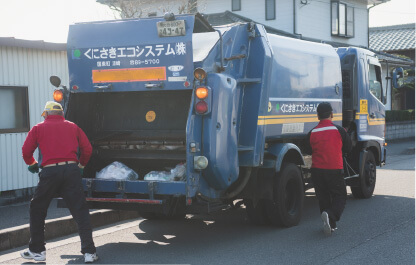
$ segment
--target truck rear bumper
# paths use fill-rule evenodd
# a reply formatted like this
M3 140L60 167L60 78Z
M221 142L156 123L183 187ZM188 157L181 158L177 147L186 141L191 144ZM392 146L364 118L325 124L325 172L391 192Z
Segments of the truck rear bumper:
M141 195L147 195L149 200L153 200L155 195L176 195L174 196L186 195L186 182L180 181L168 182L146 181L113 180L93 179L82 179L84 191L88 192L88 197L92 197L93 193L114 193L114 198L123 198L127 196L124 196L130 194Z

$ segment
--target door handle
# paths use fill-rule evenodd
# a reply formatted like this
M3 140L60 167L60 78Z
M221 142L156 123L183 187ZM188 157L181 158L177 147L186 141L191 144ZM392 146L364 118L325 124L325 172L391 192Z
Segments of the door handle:
M370 116L370 117L374 119L375 117L375 113L371 113Z

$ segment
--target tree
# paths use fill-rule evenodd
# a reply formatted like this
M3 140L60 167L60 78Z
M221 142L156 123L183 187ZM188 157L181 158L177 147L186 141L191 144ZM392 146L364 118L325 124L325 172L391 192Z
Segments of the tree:
M176 14L195 13L199 11L197 10L202 8L198 5L198 0L152 0L154 1L148 0L99 0L97 1L108 6L111 10L115 11L119 14L121 18L139 18L146 17L159 12L159 16L167 12ZM206 0L200 1L199 2L205 2Z

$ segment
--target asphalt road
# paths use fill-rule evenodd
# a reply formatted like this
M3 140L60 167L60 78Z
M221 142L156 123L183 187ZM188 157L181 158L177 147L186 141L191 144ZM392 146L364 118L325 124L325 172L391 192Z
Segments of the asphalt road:
M378 264L415 264L415 170L414 141L389 144L389 165L377 170L377 183L374 195L371 199L363 200L354 199L350 193L342 219L338 224L338 231L330 237L323 236L317 202L313 192L307 192L302 220L298 226L290 228L278 228L250 225L246 218L244 209L229 210L211 215L188 216L187 220L173 221L150 221L141 219L117 224L94 231L94 237L100 259L97 263L102 264ZM58 239L47 244L47 264L80 264L84 261L79 251L80 245L77 235ZM27 261L19 257L20 248L0 253L0 263L9 264L23 264Z

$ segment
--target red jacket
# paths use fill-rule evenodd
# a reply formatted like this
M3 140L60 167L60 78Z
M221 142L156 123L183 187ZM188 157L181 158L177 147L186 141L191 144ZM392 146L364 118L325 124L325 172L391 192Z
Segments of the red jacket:
M25 163L29 165L35 162L33 155L34 151L39 147L40 166L67 161L76 161L85 166L88 162L92 153L92 147L85 133L75 124L66 120L62 116L56 115L52 115L46 117L45 121L36 125L30 130L22 148L22 152ZM78 154L79 150L81 153L78 160Z
M312 153L312 168L327 169L343 169L343 153L349 153L351 150L351 140L345 129L337 125L333 124L331 120L321 120L317 126L309 132L308 137L309 142Z

